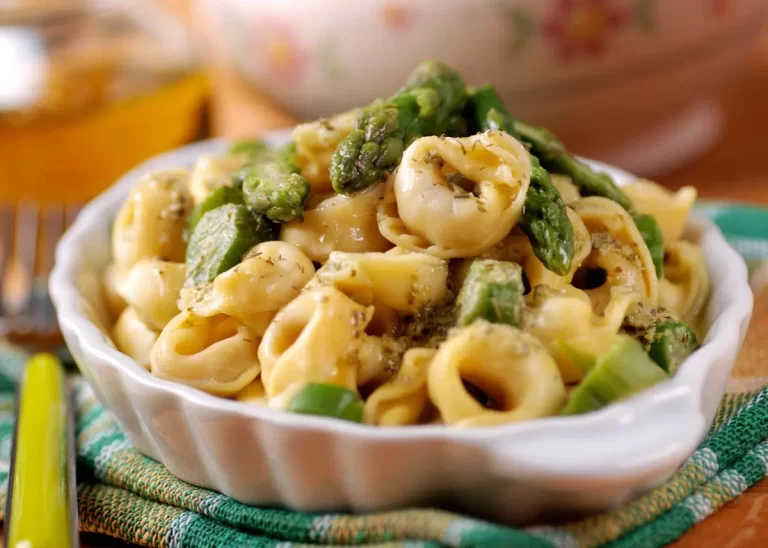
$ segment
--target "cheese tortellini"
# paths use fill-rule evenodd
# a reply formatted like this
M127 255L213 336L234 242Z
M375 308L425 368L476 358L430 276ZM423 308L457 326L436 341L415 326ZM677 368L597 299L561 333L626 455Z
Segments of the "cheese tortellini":
M318 382L334 384L353 390L357 388L357 369L350 357L350 352L355 340L363 336L365 328L372 316L372 308L360 305L333 287L321 287L305 292L280 311L269 327L259 348L259 356L262 366L262 380L271 403L281 407L286 405L291 395L305 383Z
M378 209L379 229L388 240L402 248L425 252L441 258L465 258L482 254L504 238L520 218L531 175L531 165L528 154L522 144L504 132L492 131L465 138L424 137L416 140L405 152L400 166L387 185L387 192Z
M697 194L691 187L674 192L642 179L618 187L592 163L582 164L543 128L531 127L499 108L500 99L490 85L471 90L437 62L423 66L395 96L339 115L296 126L288 143L274 144L250 140L235 144L228 153L199 158L191 167L146 174L130 192L113 222L111 263L99 273L103 299L115 322L110 331L115 346L154 376L240 403L388 428L433 424L461 427L484 427L597 410L669 377L698 345L699 327L710 291L710 278L694 229L685 229Z
M329 193L333 191L330 179L330 168L332 156L340 141L350 133L354 127L357 111L353 110L333 117L299 125L293 130L292 136L296 146L296 159L302 175L310 184L314 193Z
M321 200L313 207L305 211L303 220L290 222L282 226L281 240L293 243L301 249L311 260L322 263L326 262L332 251L360 252L373 251L386 251L394 246L379 231L376 219L376 210L385 190L379 185L353 196L333 195Z
M557 365L537 338L507 325L486 323L481 321L454 332L437 352L429 366L428 389L431 398L446 423L458 426L488 426L547 416L557 413L565 401L565 387ZM476 386L489 400L483 406L468 389L466 383Z
M129 306L133 307L140 318L148 327L160 332L170 320L179 313L178 301L185 277L185 265L156 259L142 259L133 266L118 283L117 291Z
M112 244L113 258L118 272L124 272L143 258L156 258L167 261L184 262L185 246L183 235L187 215L191 208L192 203L187 190L188 173L184 170L168 170L145 176L130 193L115 219L112 236Z
M240 264L217 276L212 283L204 286L182 289L180 307L189 310L200 316L209 317L219 314L229 315L248 327L259 336L263 335L276 313L296 297L315 272L314 265L296 246L283 242L266 242L257 245L248 252Z
M222 314L210 317L198 316L186 310L179 313L161 332L151 352L151 371L154 376L186 384L213 394L223 396L233 396L254 380L260 371L258 356L259 338L245 326L239 323L232 317Z

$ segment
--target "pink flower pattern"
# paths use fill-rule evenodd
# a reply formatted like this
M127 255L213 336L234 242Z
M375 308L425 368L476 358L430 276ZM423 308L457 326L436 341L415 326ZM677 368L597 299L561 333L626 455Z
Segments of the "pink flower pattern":
M263 65L267 67L272 76L282 81L294 83L301 78L309 56L302 46L294 28L287 22L277 19L264 19L259 21L254 39L254 50L261 58Z
M554 42L560 57L563 61L569 61L578 57L592 57L602 55L607 49L611 36L624 26L629 17L613 0L559 0L554 10L542 25L543 33Z

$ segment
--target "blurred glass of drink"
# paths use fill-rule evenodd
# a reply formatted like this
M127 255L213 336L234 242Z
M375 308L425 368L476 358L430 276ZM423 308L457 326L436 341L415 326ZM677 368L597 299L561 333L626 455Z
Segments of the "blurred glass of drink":
M139 1L91 0L12 0L0 3L0 205L30 200L40 203L80 203L92 198L127 170L149 157L206 135L209 87L184 28L153 4Z

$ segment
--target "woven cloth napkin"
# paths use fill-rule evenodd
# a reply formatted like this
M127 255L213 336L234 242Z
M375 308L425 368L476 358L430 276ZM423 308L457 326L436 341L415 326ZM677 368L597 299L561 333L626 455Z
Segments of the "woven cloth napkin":
M79 519L81 531L101 533L135 544L156 547L284 547L304 545L345 545L433 547L444 546L588 547L594 546L639 547L660 546L674 540L767 475L768 453L768 351L763 343L768 339L768 209L712 203L698 209L721 226L729 240L746 257L757 297L753 321L712 428L705 441L670 481L639 499L613 511L565 525L513 529L437 510L414 509L368 515L312 514L243 505L223 495L190 485L174 477L160 464L136 452L109 412L103 409L85 383L75 379L77 419ZM13 422L14 386L26 357L22 351L0 341L0 508L5 508Z

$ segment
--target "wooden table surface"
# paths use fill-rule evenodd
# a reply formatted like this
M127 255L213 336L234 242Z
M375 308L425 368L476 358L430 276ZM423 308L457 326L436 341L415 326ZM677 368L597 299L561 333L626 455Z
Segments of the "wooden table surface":
M657 180L672 188L688 185L697 186L702 197L768 204L768 121L768 36L758 46L746 72L729 85L721 97L726 115L724 130L717 145L700 159ZM697 526L673 546L677 548L698 548L704 546L737 548L768 545L768 480L764 480ZM213 84L213 131L215 135L234 136L251 135L266 130L291 126L292 119L227 70L215 66L211 70ZM88 535L83 538L83 547L125 545L97 535ZM160 0L186 16L187 0Z

